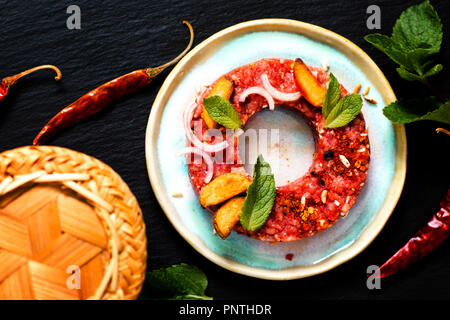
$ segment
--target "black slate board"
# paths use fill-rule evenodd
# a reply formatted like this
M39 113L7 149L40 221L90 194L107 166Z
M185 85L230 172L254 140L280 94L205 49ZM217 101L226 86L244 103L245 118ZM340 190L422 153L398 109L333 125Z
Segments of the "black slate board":
M38 131L55 113L88 91L113 78L135 69L162 64L183 49L187 40L187 31L180 21L189 20L195 28L197 44L216 32L240 22L261 18L287 18L301 20L333 30L354 42L369 54L382 69L398 96L404 97L425 91L422 87L405 82L396 75L393 63L363 40L363 36L372 32L366 28L366 9L374 1L282 1L155 1L3 1L0 13L0 78L36 65L50 63L59 66L63 73L63 80L57 84L47 70L31 75L15 86L6 100L0 106L0 151L30 144ZM424 259L391 278L382 281L382 290L368 290L366 286L366 269L369 265L382 263L425 223L435 210L449 183L448 158L448 137L433 133L438 123L426 122L407 125L408 149L408 172L403 194L391 218L377 239L359 256L327 273L310 278L286 282L265 281L234 274L215 265L196 252L175 231L162 211L152 192L147 175L144 151L145 130L151 106L166 73L152 84L134 95L123 99L110 108L59 135L52 143L92 155L109 164L124 178L140 202L148 229L149 269L181 262L195 264L205 271L209 278L208 294L218 299L246 298L335 299L396 299L403 298L426 299L450 297L450 241L446 242ZM432 81L443 92L449 92L450 85L445 76L449 76L450 50L448 46L450 2L434 0L433 4L438 11L444 26L444 41L439 61L447 68ZM381 7L382 21L381 33L389 34L396 19L405 8L418 1L394 0L380 0L375 3ZM67 30L66 25L66 8L74 3L81 8L81 30Z

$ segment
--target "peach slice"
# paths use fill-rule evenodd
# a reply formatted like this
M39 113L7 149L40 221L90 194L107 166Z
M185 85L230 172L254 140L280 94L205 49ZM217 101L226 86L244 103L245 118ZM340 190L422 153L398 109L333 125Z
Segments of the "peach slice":
M204 208L221 203L237 195L246 191L251 182L247 178L246 176L236 173L228 173L219 176L203 187L200 193L200 203Z
M229 100L234 89L234 82L225 76L222 76L214 85L211 91L208 96L209 97L217 95ZM219 126L210 116L204 107L203 108L201 116L209 129L216 128Z
M297 58L294 64L294 79L302 94L309 103L316 107L321 107L323 103L326 92L326 88L322 86L316 78L311 72L307 66L301 59Z
M213 219L214 227L218 235L223 239L227 238L231 232L234 227L240 219L241 211L243 204L245 200L245 197L236 197L227 201L215 214Z

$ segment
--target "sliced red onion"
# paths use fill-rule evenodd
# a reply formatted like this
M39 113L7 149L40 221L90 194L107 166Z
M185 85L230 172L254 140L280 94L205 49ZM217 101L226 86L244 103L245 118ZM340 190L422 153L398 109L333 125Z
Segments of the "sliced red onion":
M187 139L189 143L191 143L196 147L203 151L211 153L212 152L218 152L226 149L229 145L228 141L224 140L219 143L215 144L211 144L203 143L192 131L190 125L197 104L194 102L189 106L185 110L183 117L183 121Z
M271 84L267 75L268 74L262 74L261 77L262 82L265 90L275 99L276 99L280 101L294 101L298 100L301 96L301 93L299 92L288 93L282 92L274 88Z
M247 97L248 96L252 94L258 94L264 97L267 101L269 105L269 110L274 110L275 106L275 103L273 98L269 93L268 91L261 87L250 87L245 90L244 90L240 96L239 100L240 102L244 102Z
M186 147L182 149L177 153L177 156L184 154L196 154L202 157L207 165L207 171L205 179L205 183L209 183L211 180L213 176L214 167L213 165L213 161L210 155L209 155L205 152L195 147Z

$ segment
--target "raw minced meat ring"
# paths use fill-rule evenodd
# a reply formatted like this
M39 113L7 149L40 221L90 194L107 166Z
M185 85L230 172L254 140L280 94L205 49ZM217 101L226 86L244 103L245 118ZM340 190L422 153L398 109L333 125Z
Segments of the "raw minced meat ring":
M248 232L236 221L234 225L235 231L263 241L291 241L310 236L331 226L341 217L345 216L354 203L366 180L370 157L370 147L364 119L361 113L350 123L342 127L330 129L325 127L325 121L321 109L312 105L302 97L301 99L279 101L275 95L273 102L278 106L293 108L299 110L309 123L315 135L316 147L311 167L305 175L286 185L277 187L274 205L267 221L261 228L253 232ZM233 82L233 88L228 98L238 112L244 125L252 115L268 105L268 98L261 94L249 94L244 100L240 96L251 87L264 87L262 74L266 74L272 87L293 97L299 90L294 79L293 61L286 59L263 59L237 68L223 76ZM234 163L220 163L213 160L212 163L189 161L188 168L192 184L196 192L200 193L209 184L204 181L209 169L213 179L226 174L238 173L251 180L245 172L239 156L238 147L238 138L227 139L228 145L222 152L234 152ZM199 97L188 122L194 138L204 143L207 137L206 132L214 121L202 115L203 99L209 95L214 88L214 84L207 88ZM322 86L326 87L329 80L328 74L320 69L309 67L311 71ZM217 202L203 205L214 212L218 211ZM348 92L341 86L341 97Z

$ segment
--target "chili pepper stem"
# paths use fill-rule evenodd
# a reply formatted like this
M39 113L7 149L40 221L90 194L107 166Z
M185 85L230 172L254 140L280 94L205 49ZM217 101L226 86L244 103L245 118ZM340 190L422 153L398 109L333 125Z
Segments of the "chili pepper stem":
M160 66L147 68L146 71L150 79L154 78L155 77L162 72L168 67L173 65L179 61L191 48L194 40L194 32L192 27L189 22L185 21L182 22L188 27L190 34L190 40L187 46L184 51L180 53L177 57L170 61Z
M45 69L53 69L56 73L55 80L60 80L62 76L61 72L56 66L52 65L42 65L27 70L15 75L4 78L2 81L6 86L11 86L15 84L18 80L24 76L25 76L38 70Z
M438 133L442 132L448 135L450 135L450 131L447 130L443 128L436 128L436 132Z

